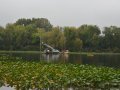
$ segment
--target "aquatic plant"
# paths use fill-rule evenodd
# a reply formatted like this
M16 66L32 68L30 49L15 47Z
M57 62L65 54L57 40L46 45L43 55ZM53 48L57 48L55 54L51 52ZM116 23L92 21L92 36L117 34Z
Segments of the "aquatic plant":
M116 69L107 67L99 67L87 65L73 64L55 64L42 62L28 61L30 62L22 60L22 58L6 56L2 55L4 56L0 56L0 86L7 85L16 87L16 89L20 88L23 89L27 89L31 88L32 89L36 88L40 89L45 88L56 88L69 87L73 86L74 87L83 87L100 88L108 88L115 87L120 88L120 69Z

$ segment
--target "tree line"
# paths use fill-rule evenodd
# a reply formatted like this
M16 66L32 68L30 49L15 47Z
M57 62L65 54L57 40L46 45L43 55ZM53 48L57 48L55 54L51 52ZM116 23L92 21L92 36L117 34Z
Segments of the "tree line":
M61 27L59 26L55 27L51 24L49 20L45 18L35 18L29 19L21 18L23 19L19 19L14 23L9 23L4 27L0 26L0 50L26 50L30 51L34 50L39 51L40 49L40 37L42 41L42 42L46 43L57 49L61 51L64 50L76 51L78 52L82 51L97 52L120 52L120 27L115 26L103 27L105 28L101 31L99 27L95 25L82 25L79 27L68 27L70 26L65 27ZM44 47L41 48L44 49Z

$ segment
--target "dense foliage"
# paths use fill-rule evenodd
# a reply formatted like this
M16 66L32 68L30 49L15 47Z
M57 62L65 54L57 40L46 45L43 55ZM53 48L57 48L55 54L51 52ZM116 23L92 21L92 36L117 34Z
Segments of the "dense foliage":
M60 50L63 50L67 49L71 51L91 51L100 52L104 51L115 52L120 52L120 27L115 26L105 27L103 31L102 29L102 34L99 27L95 25L82 25L79 27L53 27L49 21L45 18L37 18L27 19L23 18L18 20L14 23L12 24L7 24L5 28L4 27L0 27L0 50L28 50L32 51L33 50L40 50L39 46L40 44L40 37L42 41Z
M100 88L106 88L108 89L113 87L120 88L120 72L119 68L118 70L112 68L104 67L98 67L86 65L82 65L66 64L56 64L46 63L31 61L25 61L20 58L7 56L0 56L0 84L1 86L5 85L10 86L14 86L18 90L21 88L22 90L26 90L30 88L32 89L37 88L41 89L44 88L53 88L72 87L81 87Z

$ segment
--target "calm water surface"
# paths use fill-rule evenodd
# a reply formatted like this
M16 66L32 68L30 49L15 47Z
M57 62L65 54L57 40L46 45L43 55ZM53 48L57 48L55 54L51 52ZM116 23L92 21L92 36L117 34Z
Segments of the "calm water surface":
M55 55L50 54L46 55L47 54L42 54L36 53L38 54L34 53L10 53L9 55L17 57L21 57L25 60L31 61L30 60L38 61L42 61L42 60L47 62L58 63L65 63L80 64L87 64L91 65L104 66L119 68L120 68L120 54L99 54L92 56L85 55L79 54L53 54Z

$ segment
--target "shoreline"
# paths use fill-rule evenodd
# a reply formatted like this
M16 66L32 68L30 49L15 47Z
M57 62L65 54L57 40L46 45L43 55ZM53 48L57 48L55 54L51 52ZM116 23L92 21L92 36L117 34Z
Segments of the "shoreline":
M75 54L88 55L88 54L93 55L120 55L120 53L106 52L98 52L100 53L96 52L75 52L61 53L60 51L60 54ZM43 52L37 51L0 51L0 53L37 53L35 54L39 53L42 53L43 55Z

